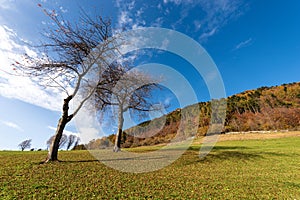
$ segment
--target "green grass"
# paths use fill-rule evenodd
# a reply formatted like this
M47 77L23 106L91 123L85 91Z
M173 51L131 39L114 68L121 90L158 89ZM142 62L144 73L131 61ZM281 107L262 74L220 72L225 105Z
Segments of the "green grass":
M38 163L46 157L46 152L0 152L0 199L300 199L300 137L291 137L287 138L262 140L230 141L219 142L208 156L203 161L198 158L199 146L193 146L179 159L172 164L158 171L147 173L135 174L120 172L110 168L99 162L86 151L80 151L60 152L59 157L64 162L45 164Z

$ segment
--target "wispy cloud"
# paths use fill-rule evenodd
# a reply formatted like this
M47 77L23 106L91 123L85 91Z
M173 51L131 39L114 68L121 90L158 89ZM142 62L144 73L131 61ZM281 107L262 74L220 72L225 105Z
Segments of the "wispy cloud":
M157 26L166 28L170 28L175 30L180 31L193 37L201 42L205 42L210 37L214 35L220 31L222 27L232 20L237 18L243 14L248 8L248 4L243 1L245 0L220 0L216 1L198 0L154 0L147 4L138 2L140 1L124 0L116 0L116 5L119 9L118 23L120 27L133 28L141 26ZM179 15L174 15L175 11Z
M246 40L241 42L235 46L234 50L237 50L248 46L252 44L253 41L252 38L250 38Z
M12 128L21 132L25 132L24 131L20 126L13 122L0 120L0 123L8 127Z
M134 0L129 1L121 0L116 0L115 3L119 10L118 19L118 27L122 29L125 27L131 29L136 29L140 27L142 27L146 25L146 23L143 16L145 7L138 7L136 1Z
M58 90L54 88L50 88L46 89L36 84L33 80L28 77L15 76L10 74L14 72L13 66L11 65L14 60L22 60L21 54L26 53L29 55L35 56L36 55L35 51L31 49L26 45L24 44L24 40L20 39L15 31L5 26L0 25L0 79L6 81L0 81L0 95L9 98L13 98L42 107L47 109L56 111L60 111L60 105L62 101L62 96Z
M194 3L193 2L195 3L194 0L163 0L163 2L164 4L173 3L177 5L185 3L184 4Z
M164 5L169 8L176 7L180 9L180 18L175 22L171 25L173 29L174 28L182 26L182 25L187 26L185 29L189 29L188 25L184 25L185 21L183 21L191 15L188 15L196 10L199 15L194 15L194 31L200 33L199 40L204 41L215 34L225 25L231 20L240 16L241 16L248 6L243 0L220 0L216 1L198 0L164 0Z
M59 8L62 13L67 13L69 11L67 9L61 6Z
M209 37L213 36L215 34L224 26L231 20L237 18L242 15L247 6L242 0L224 0L212 1L208 1L202 0L204 1L200 1L201 7L205 14L205 16L201 21L203 34L199 37L200 41L204 41Z
M0 85L2 83L3 84L7 84L8 83L8 79L0 77Z
M10 10L15 8L14 3L14 1L12 0L0 0L0 9L6 10Z
M63 133L67 135L67 136L72 135L78 136L79 138L79 133L77 132L73 132L68 130L64 130L64 132ZM56 131L56 127L50 126L46 127L51 130Z
M205 39L214 35L217 31L217 27L214 27L213 29L208 32L203 33L199 38L200 40Z
M200 21L198 20L194 20L193 24L194 22L195 31L198 32L200 30L201 26L202 26Z
M127 11L121 11L118 18L118 23L120 27L125 26L129 24L132 24L133 20L131 17L129 12Z

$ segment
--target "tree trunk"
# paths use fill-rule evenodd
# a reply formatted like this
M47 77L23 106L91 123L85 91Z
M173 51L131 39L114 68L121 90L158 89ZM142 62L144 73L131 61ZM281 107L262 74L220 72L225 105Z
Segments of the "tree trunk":
M67 123L73 118L73 115L68 116L69 107L69 103L72 98L72 96L67 97L69 98L64 99L63 109L63 113L58 123L56 131L55 136L50 146L47 158L46 158L45 162L54 161L58 161L58 156L59 144L63 134L63 132Z
M118 152L121 151L121 142L122 132L124 131L122 131L124 119L123 116L123 111L120 107L118 115L118 130L116 135L114 148L113 150L114 152Z
M58 155L59 145L61 138L63 134L63 131L67 123L67 121L62 117L61 117L58 123L55 136L50 146L47 159L46 162L53 161L58 161Z

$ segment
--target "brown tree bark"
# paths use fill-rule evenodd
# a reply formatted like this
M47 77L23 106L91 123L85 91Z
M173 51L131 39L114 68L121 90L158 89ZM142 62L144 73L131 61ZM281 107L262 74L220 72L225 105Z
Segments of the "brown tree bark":
M46 157L45 163L51 161L58 161L58 157L59 143L63 134L64 129L67 124L73 117L73 115L68 115L69 107L69 103L73 97L72 96L69 96L65 99L64 100L62 117L60 119L58 123L54 139L53 140L51 145L50 146L47 158Z
M114 152L118 152L121 151L121 141L123 125L124 121L123 114L123 110L120 106L118 114L118 122L119 120L118 126L118 130L116 135L114 148L113 150Z

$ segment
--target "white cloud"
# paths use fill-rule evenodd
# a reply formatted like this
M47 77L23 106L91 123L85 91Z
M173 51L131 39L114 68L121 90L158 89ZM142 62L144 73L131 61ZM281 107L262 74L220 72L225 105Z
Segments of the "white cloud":
M20 54L25 53L32 56L36 56L36 52L24 44L24 40L20 39L14 31L5 26L0 26L0 64L1 62L0 71L0 79L5 81L0 81L0 95L9 98L13 98L45 108L50 110L59 111L61 110L61 103L63 99L62 96L56 88L50 88L46 89L38 85L32 80L28 77L10 75L14 73L14 67L11 65L14 60L21 61L22 59Z
M106 135L104 130L103 129L103 125L99 122L103 123L103 120L99 120L97 117L99 117L93 109L95 109L95 107L94 106L89 104L90 103L87 103L83 105L83 106L74 118L73 121L80 135L81 142L85 144L94 139L100 138Z
M214 35L231 20L236 18L243 14L249 5L243 1L245 0L219 0L215 1L201 0L172 0L154 1L149 4L141 4L137 1L116 0L116 4L119 10L118 23L119 27L121 28L125 27L130 29L142 26L151 26L169 28L176 30L182 31L187 34L197 38L201 42L205 41L210 37ZM173 14L175 11L179 14L174 17ZM192 23L190 18L192 13L193 15ZM155 4L157 5L150 5Z
M5 121L0 120L0 122L6 126L17 130L21 132L25 132L24 131L20 126L13 122Z
M136 6L137 8L136 1L132 0L132 1L116 0L116 5L119 10L118 21L118 27L122 29L125 27L131 29L136 29L142 27L144 27L146 23L142 16L144 13L144 7L139 8L135 10Z
M199 18L195 18L194 22L194 27L196 32L201 31L202 33L199 38L200 41L204 41L215 34L220 30L222 26L226 25L230 20L235 18L239 16L243 13L244 9L243 7L247 7L247 4L243 3L243 0L219 0L215 1L199 0L163 0L164 4L168 6L172 4L176 6L181 9L180 18L171 26L175 29L183 25L184 21L189 14L193 9L197 9L199 13L203 12L203 16L202 13Z
M253 38L250 38L246 40L241 42L235 46L234 50L237 50L248 46L251 45L253 40L251 39Z
M15 47L18 46L14 41L10 40L10 38L15 37L17 37L17 34L11 29L10 29L6 26L0 26L0 49L3 51L12 51L14 46Z
M121 27L127 24L131 24L133 21L131 17L130 18L130 13L126 11L121 11L121 13L120 13L118 22L120 27Z
M211 37L213 35L217 32L217 27L215 27L215 28L211 30L208 32L203 33L200 37L200 41L201 40L205 38Z
M200 21L199 20L195 20L194 23L195 28L195 32L198 32L200 29L202 25Z
M172 97L168 97L164 100L163 105L167 105L166 106L170 105L170 104L173 99Z
M11 10L15 8L14 4L14 0L0 0L0 9L7 10Z
M168 47L170 43L171 42L167 39L164 39L162 42L162 44L160 48L163 49L168 49Z
M241 1L243 0L224 0L212 1L208 1L202 0L204 1L200 1L200 3L201 7L206 14L206 15L200 22L202 25L203 34L199 37L199 41L203 41L217 33L221 28L221 27L225 25L231 20L238 17L239 16L243 13L244 9L244 8L241 7L246 7L248 6Z
M195 4L194 0L163 0L164 4L173 3L177 5L182 4L186 4L193 3L194 2Z
M65 129L63 132L63 134L66 134L67 136L71 135L75 135L75 136L79 137L80 134L77 132L73 132ZM51 130L56 131L56 127L50 126L46 127Z
M154 22L152 22L151 26L154 27L161 27L163 23L163 17L159 17L155 19Z
M99 136L98 132L99 132L98 130L92 127L81 127L82 128L79 128L80 133L81 133L80 135L80 139L82 143L86 144L92 140L94 139L101 138L101 136Z
M3 84L7 84L8 83L8 79L0 77L0 85L2 83Z
M68 11L68 10L61 6L59 8L62 13L67 13Z
M135 4L135 1L134 0L132 1L128 4L128 10L130 11L134 8Z

